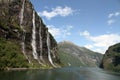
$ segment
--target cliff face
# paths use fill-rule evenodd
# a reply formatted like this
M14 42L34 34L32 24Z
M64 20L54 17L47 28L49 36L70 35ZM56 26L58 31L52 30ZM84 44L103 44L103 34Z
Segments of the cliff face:
M0 0L0 36L1 40L8 41L12 43L17 45L19 48L20 52L24 55L25 61L32 65L42 65L46 64L49 65L49 64L55 67L55 64L53 63L58 63L59 61L59 59L57 55L57 44L55 40L52 35L48 32L48 28L45 25L42 20L35 11L33 6L29 0ZM2 53L2 52L0 53L1 55ZM2 57L4 57L3 55Z
M69 66L67 65L74 66L87 66L88 68L88 66L92 67L96 67L99 66L102 59L102 54L95 52L92 51L86 48L82 47L80 47L76 45L71 42L67 41L63 41L65 42L60 42L58 45L60 56L61 61L64 65Z
M104 56L101 63L100 67L108 70L119 71L120 71L120 43L116 44L112 46L110 46L104 55Z

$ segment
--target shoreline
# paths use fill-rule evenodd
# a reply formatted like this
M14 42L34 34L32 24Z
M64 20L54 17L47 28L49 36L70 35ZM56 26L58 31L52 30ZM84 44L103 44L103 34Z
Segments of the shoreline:
M5 69L0 69L0 70L13 71L26 70L35 70L42 69L40 70L49 69L55 69L53 68L3 68Z
M30 68L7 68L3 70L9 70L7 71L14 70L28 70Z
M2 70L5 71L15 71L28 70L34 70L37 69L35 70L39 69L43 69L41 70L46 69L53 69L51 68L3 68L5 69L0 69L1 72Z

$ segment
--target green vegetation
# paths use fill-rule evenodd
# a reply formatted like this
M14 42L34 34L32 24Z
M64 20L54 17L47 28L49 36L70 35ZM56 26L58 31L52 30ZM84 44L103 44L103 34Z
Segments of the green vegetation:
M21 53L20 46L14 41L7 40L3 38L0 38L0 69L15 68L25 68L38 69L36 68L44 69L48 69L52 68L51 65L47 64L40 65L36 60L32 61L32 64L29 64L22 52Z
M15 44L15 40L13 44L13 41L9 41L3 38L0 38L0 69L11 68L17 68L26 67L27 69L28 65L28 64L24 56L20 50L20 48L18 44Z
M106 65L105 69L113 71L120 72L120 65L116 66L113 65L115 64L110 63Z
M104 56L102 64L104 69L109 70L120 72L120 43L116 44L112 46L110 46L108 50L106 52Z
M63 52L65 51L59 50L59 54L60 60L63 66L84 66L77 57L71 54L67 53Z
M31 62L33 63L29 64L29 68L32 69L48 69L53 68L50 64L46 63L39 64L37 60L33 59L31 59Z
M43 49L42 49L44 60L42 64L41 64L37 61L41 58L40 57L36 60L33 55L32 52L31 40L32 32L32 17L33 5L28 1L25 2L25 5L27 5L27 9L24 5L24 9L23 14L22 16L18 15L20 14L23 3L24 2L20 0L16 1L15 0L11 2L7 1L3 2L5 3L0 3L0 69L17 68L43 68L53 68L49 61L48 60L47 56L47 51L48 49L46 43L44 42L46 39L46 32L48 29L44 23L42 22L38 22L42 20L35 11L36 31L36 50L37 48L36 52L38 53L38 56L40 56L41 48L39 51L39 44L43 44ZM56 42L52 36L53 35L50 35L50 39L51 49L54 49L50 51L52 52L51 54L55 53L55 56L53 62L57 61L56 62L56 64L60 62L59 59L56 54L57 50L55 47L57 47L57 43ZM24 56L23 52L22 51L22 45L19 44L23 41L24 41L25 46L25 48L26 56ZM39 29L41 29L42 30L41 37L43 37L42 42L43 43L39 43ZM29 63L27 59L25 58L27 56L31 63ZM22 17L23 22L21 23L20 17ZM23 28L23 29L21 28L22 26ZM25 39L23 40L23 37Z
M67 41L63 41L65 42L60 42L58 45L59 51L60 61L64 64L62 65L69 66L86 66L89 67L87 66L94 67L99 66L100 63L102 59L102 54L95 52L92 51L83 47L80 47L71 42Z

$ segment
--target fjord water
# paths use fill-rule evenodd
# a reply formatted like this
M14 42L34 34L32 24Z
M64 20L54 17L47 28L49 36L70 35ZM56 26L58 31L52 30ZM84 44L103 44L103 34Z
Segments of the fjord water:
M65 68L61 68L48 70L21 70L17 71L19 70L15 71L16 70L12 71L0 71L0 80L120 80L120 73L111 72L102 70L103 69L95 68L78 68L69 67Z

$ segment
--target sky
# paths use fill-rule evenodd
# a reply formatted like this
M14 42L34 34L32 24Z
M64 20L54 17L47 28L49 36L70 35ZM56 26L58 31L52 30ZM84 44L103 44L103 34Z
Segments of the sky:
M70 41L74 43L79 46L85 47L96 52L102 53L103 55L108 48L110 46L120 42L120 0L30 0L34 6L34 8L38 14L42 19L45 25L49 28L49 32L53 35L57 42L66 41Z

